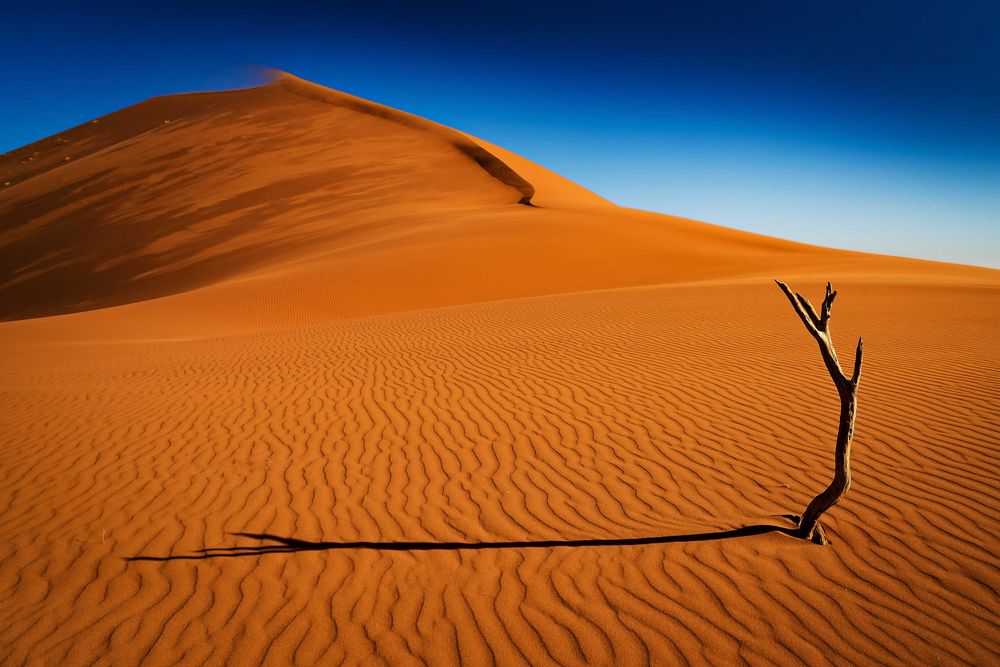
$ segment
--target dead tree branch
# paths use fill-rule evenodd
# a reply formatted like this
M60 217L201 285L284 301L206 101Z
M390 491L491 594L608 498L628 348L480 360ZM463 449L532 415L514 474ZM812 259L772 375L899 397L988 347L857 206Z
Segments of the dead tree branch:
M830 543L819 520L821 515L838 503L848 490L851 483L850 452L857 407L857 391L861 373L863 352L863 340L859 337L852 376L848 378L841 368L830 333L829 324L832 306L837 294L827 282L826 294L818 314L809 301L798 293L793 293L784 282L776 280L777 284L787 297L808 331L817 340L825 365L839 393L841 408L834 463L834 477L829 486L812 500L799 520L798 536L822 544Z

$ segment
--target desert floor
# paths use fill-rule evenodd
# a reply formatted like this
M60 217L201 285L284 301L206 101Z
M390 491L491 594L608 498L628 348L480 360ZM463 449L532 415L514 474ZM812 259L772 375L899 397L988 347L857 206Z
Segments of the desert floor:
M1000 344L1000 272L817 248L615 206L491 144L413 117L287 77L262 89L154 99L4 156L0 169L11 185L0 191L0 535L0 662L13 665L334 664L992 664L1000 652ZM776 277L815 298L828 278L840 292L832 323L845 367L861 334L866 350L854 447L854 487L825 520L833 544L824 548L777 532L829 481L839 404L817 348L770 278Z

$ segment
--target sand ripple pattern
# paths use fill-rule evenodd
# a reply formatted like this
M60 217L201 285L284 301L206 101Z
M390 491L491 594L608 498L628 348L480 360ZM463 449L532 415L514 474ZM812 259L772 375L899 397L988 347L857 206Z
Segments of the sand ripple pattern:
M784 521L776 515L799 510L826 481L836 425L837 400L813 344L772 285L632 289L510 301L351 320L319 327L183 342L19 346L0 358L0 663L13 665L164 664L727 664L988 664L1000 653L997 491L1000 485L1000 348L996 346L997 290L845 286L834 327L846 358L859 331L865 333L867 361L855 447L856 486L828 522L835 545L824 550L777 534L632 546L551 546L472 549L311 548L307 543L482 542L619 539L698 534ZM236 533L270 535L303 543L240 536Z

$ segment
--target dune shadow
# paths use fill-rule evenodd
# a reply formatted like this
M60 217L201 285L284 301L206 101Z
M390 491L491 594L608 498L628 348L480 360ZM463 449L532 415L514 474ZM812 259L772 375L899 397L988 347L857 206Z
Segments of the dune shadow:
M187 554L160 556L130 556L126 561L145 561L160 562L178 560L201 560L219 558L230 558L316 551L351 550L402 551L463 551L542 548L635 546L724 540L773 533L794 534L794 529L773 525L762 524L727 530L701 533L649 537L561 540L491 541L479 542L382 541L309 541L266 533L237 532L232 535L271 543L251 546L209 547Z

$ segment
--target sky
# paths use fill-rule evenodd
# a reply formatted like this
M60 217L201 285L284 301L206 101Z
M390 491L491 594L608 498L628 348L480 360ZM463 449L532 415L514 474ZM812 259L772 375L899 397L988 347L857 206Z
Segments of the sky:
M1000 2L989 0L838 1L558 2L320 2L212 2L44 2L32 2L4 2L0 62L0 151L7 151L155 95L256 85L262 66L273 67L461 129L527 157L621 205L667 213L819 245L1000 267Z

